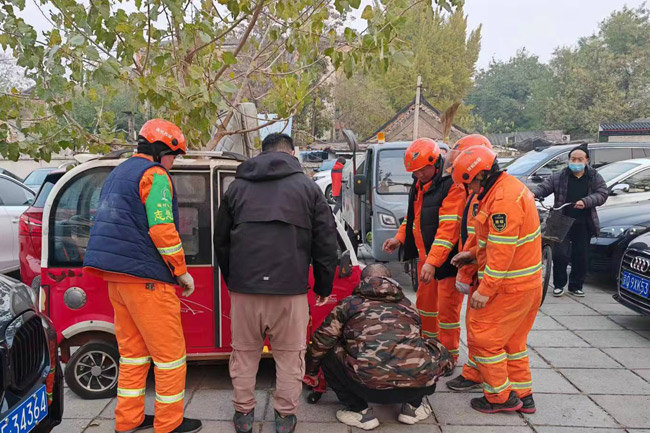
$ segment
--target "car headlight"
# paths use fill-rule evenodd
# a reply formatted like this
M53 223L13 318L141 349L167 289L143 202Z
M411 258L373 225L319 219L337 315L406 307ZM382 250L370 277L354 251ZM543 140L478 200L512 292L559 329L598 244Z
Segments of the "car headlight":
M397 227L397 221L395 217L391 215L382 213L379 213L379 217L381 225L385 227L390 227L392 228Z
M606 238L618 238L626 236L634 236L642 233L645 229L645 227L639 226L608 226L610 227L601 228L599 237Z

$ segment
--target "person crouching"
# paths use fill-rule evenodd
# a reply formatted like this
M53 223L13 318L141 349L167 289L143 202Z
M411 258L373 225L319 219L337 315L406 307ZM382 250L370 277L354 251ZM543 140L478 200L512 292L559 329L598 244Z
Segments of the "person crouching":
M361 276L362 281L350 297L346 298L335 307L319 329L314 332L307 354L306 382L316 383L318 370L322 368L326 382L334 391L345 408L336 414L338 420L347 425L369 430L377 427L379 423L367 403L388 404L402 404L399 421L406 424L414 424L431 416L432 409L425 397L434 393L438 378L455 367L454 358L437 339L421 336L421 321L418 311L405 296L399 284L391 278L390 271L382 264L373 264L366 267Z

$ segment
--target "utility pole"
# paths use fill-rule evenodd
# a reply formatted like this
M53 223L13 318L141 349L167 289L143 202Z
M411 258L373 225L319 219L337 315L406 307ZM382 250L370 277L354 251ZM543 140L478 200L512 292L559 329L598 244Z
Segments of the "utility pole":
M419 119L421 92L422 81L421 80L421 76L418 76L417 81L415 104L414 126L413 135L413 141L419 138L418 132L419 126Z

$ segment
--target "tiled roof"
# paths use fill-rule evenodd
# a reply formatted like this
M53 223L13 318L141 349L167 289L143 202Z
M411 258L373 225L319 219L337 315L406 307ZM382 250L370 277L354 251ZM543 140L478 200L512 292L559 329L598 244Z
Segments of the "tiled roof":
M600 123L600 132L628 132L637 131L641 132L650 133L650 121L639 121L641 122L618 123Z

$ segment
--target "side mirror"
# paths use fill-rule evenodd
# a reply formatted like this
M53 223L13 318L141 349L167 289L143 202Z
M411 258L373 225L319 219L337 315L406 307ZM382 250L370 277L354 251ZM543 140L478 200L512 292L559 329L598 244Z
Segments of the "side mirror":
M365 174L357 174L354 178L354 193L357 195L365 195L367 190L367 178Z
M610 195L617 195L617 193L628 193L630 188L629 184L624 183L620 183L613 186L610 190Z
M534 183L541 183L545 180L543 179L550 176L553 174L552 170L551 170L547 168L543 167L539 169L530 177L530 180Z
M544 181L544 178L541 177L535 174L530 177L531 182L536 184L541 183Z

